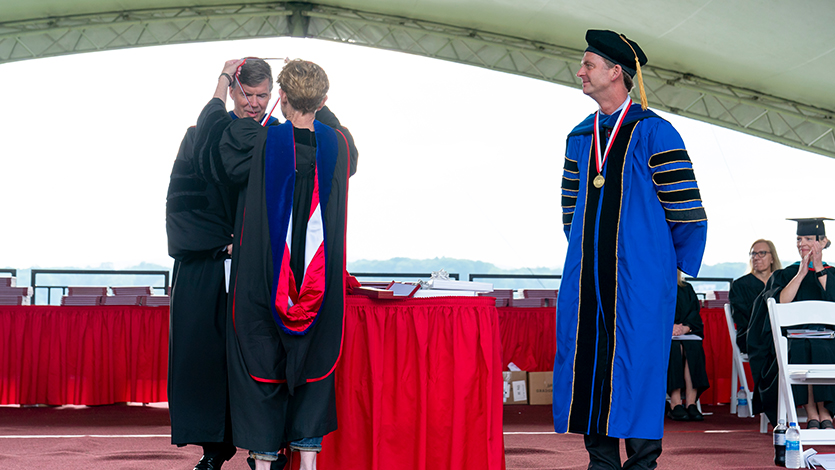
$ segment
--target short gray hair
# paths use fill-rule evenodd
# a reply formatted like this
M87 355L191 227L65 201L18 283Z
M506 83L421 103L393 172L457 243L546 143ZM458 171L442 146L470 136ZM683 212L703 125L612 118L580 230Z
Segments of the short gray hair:
M266 80L269 82L269 90L272 90L273 84L270 64L262 59L256 58L246 58L244 64L240 67L240 71L238 78L241 84L251 87L256 87ZM233 81L230 86L237 85Z

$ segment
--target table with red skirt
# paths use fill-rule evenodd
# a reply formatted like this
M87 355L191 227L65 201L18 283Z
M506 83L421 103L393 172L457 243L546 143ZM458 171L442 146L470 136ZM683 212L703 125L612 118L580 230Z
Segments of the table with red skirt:
M498 309L503 353L503 370L507 370L508 363L512 362L524 371L552 371L556 347L556 307L532 308L521 308L507 307ZM700 404L710 404L729 403L732 366L732 350L723 308L702 308L700 313L703 320L705 337L703 343L706 359L706 368L711 387L700 396Z
M511 361L525 371L551 371L556 347L556 308L495 308L493 298L444 298L383 301L351 296L346 301L343 353L336 374L339 430L327 436L320 463L355 469L503 468L501 373ZM73 404L96 405L124 402L166 402L169 310L164 307L102 306L98 307L0 306L0 404ZM700 397L703 404L728 403L730 396L731 350L723 309L701 309L705 330L704 346L711 387Z
M336 373L338 430L326 436L319 463L323 468L372 469L480 468L498 470L504 468L502 421L502 349L498 316L493 299L457 297L382 301L350 296L346 299L343 351ZM79 307L25 306L21 307L0 307L0 404L72 404L97 405L124 402L166 402L169 311L166 307Z

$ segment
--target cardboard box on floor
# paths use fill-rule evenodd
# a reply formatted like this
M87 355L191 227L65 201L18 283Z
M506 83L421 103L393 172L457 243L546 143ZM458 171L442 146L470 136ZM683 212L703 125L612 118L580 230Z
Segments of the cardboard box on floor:
M548 405L552 404L553 398L553 371L548 371L544 372L528 372L528 403L531 405Z
M519 404L527 404L527 373L524 371L503 371L504 391L504 405Z

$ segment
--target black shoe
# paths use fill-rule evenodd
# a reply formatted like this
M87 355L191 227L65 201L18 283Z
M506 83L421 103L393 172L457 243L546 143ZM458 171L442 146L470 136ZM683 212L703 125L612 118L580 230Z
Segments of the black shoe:
M198 463L194 468L194 470L220 470L224 462L228 461L236 454L237 448L230 444L206 444L204 447L204 454Z
M687 414L689 415L689 419L693 421L703 421L704 417L695 404L692 404L687 407Z
M677 405L673 407L669 414L669 418L676 421L689 421L689 416L683 405Z
M203 456L198 463L194 468L194 470L220 470L224 462L227 460L220 456L213 456L211 457Z
M283 470L287 462L287 458L282 454L278 454L278 460L272 461L270 466L270 470ZM248 465L251 470L255 470L255 460L251 456L246 459Z

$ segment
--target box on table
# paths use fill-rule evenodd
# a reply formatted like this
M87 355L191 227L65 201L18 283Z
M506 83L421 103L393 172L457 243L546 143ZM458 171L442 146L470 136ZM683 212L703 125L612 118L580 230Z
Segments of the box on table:
M548 405L552 404L553 396L553 371L547 371L543 372L528 372L528 403L531 405Z
M503 371L504 405L520 404L527 404L527 373L524 371Z

